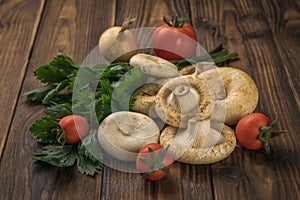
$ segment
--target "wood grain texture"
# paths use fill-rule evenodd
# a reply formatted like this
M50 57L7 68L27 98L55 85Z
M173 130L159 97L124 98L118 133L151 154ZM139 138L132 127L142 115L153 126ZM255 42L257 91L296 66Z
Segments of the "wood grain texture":
M0 195L2 199L99 199L101 195L101 186L102 178L100 170L97 178L93 178L82 175L78 172L76 167L63 169L58 169L45 164L32 161L32 156L40 147L28 131L32 123L41 116L41 111L43 107L30 104L27 102L25 96L20 96L5 147L3 156L1 160L0 172L6 171L4 175L0 177ZM115 2L97 1L75 1L71 0L65 1L53 0L55 1L47 1L37 36L21 93L31 90L41 85L33 76L33 72L37 67L47 64L59 52L63 52L72 57L75 61L80 63L91 49L97 46L100 32L114 23L114 18ZM110 14L102 11L111 10Z
M125 18L130 17L135 17L136 21L135 26L138 27L147 27L158 26L163 24L163 16L170 17L178 15L179 16L187 16L189 13L189 5L187 0L175 0L171 1L163 0L154 1L148 0L135 1L133 0L125 1L119 0L117 3L117 8L118 12L116 14L116 24L121 25Z
M273 38L273 34L270 28L262 7L258 1L223 1L219 4L215 1L207 1L203 0L199 5L199 1L191 2L192 12L196 11L196 16L208 23L207 27L212 27L213 23L219 25L210 30L217 29L209 35L200 36L205 41L223 41L229 50L238 52L240 60L232 65L248 72L253 78L258 85L260 96L259 104L257 111L265 113L272 118L279 115L281 119L279 128L286 127L290 130L286 136L281 136L275 139L272 143L273 152L268 157L261 153L246 151L239 146L229 158L218 163L212 165L212 174L214 195L215 199L238 199L242 198L257 199L276 199L276 197L289 198L295 197L292 191L299 191L299 179L288 176L294 173L299 175L299 160L294 155L288 158L287 154L299 155L299 146L296 136L299 129L299 112L296 101L289 84L286 80L290 80L285 71L281 66L283 62L280 58ZM286 186L282 179L290 179L290 184ZM274 165L275 162L285 163L281 165ZM288 196L282 197L282 190L286 196L289 192ZM201 19L199 24L195 25L201 28ZM283 169L289 168L288 173ZM220 16L215 16L217 12ZM275 158L276 161L271 161Z
M213 199L211 176L210 166L208 165L198 165L180 164L181 166L180 173L181 171L181 184L183 196L183 199Z
M298 107L298 110L300 110L300 98L299 94L300 82L300 70L299 66L300 62L296 52L300 52L300 6L299 1L280 1L262 1L262 6L264 9L267 20L272 33L273 33L275 45L276 45L279 55L282 61L282 65L286 74Z
M0 74L3 75L0 80L1 91L0 96L0 108L1 112L0 121L0 128L1 132L0 137L0 160L1 158L11 122L18 97L27 66L30 55L30 51L33 45L39 23L44 5L44 1L31 0L29 1L17 0L19 1L5 1L1 2L0 11L0 67Z

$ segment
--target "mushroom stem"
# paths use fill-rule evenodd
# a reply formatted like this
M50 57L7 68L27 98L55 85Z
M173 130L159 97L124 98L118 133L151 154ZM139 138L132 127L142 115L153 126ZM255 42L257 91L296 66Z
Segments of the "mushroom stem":
M188 122L188 126L187 129L180 129L176 135L175 134L174 140L175 144L178 144L186 148L188 148L194 143L198 130L198 121L194 119L190 119Z
M200 95L198 93L195 89L190 86L186 85L179 85L174 89L172 93L177 100L180 106L180 108L181 114L185 114L191 111L197 107L199 106Z
M188 120L188 125L187 129L183 129L173 138L176 139L176 144L181 144L183 147L183 145L187 147L193 146L193 148L205 148L212 147L221 143L224 142L224 137L219 131L215 130L210 127L210 120L207 120L199 121L196 119L192 119Z

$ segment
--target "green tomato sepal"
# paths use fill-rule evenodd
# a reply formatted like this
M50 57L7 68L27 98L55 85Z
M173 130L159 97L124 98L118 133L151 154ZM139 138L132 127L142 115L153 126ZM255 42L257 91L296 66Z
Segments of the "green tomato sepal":
M277 126L278 122L278 115L273 122L268 126L264 126L260 128L259 140L264 144L264 146L266 153L269 153L270 151L269 139L277 136L287 132L287 130L273 131L271 131L273 128Z

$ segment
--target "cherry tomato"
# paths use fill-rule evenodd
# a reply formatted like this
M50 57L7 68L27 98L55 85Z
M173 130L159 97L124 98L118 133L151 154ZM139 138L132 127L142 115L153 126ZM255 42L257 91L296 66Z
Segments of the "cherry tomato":
M136 167L138 171L142 176L148 180L156 181L161 179L167 175L168 172L169 174L169 169L172 167L173 159L167 148L165 148L159 144L155 143L151 143L146 145L139 151L136 161Z
M83 117L78 115L70 115L63 117L59 122L59 124L65 133L65 139L67 144L75 144L79 143L81 139L85 137L88 133L89 129L89 124L87 120Z
M189 58L193 56L197 45L197 38L195 30L190 24L186 23L184 19L176 17L172 22L168 22L165 17L164 19L165 23L159 27L153 32L152 39L152 44L155 52L158 56L167 60L179 60Z
M278 118L276 118L273 122L265 115L261 113L254 113L247 115L244 117L237 123L236 128L236 136L239 143L245 148L251 150L256 150L260 149L265 148L267 154L270 150L269 142L270 142L272 138L286 132L285 130L279 131L273 131L274 127L276 126L278 122Z

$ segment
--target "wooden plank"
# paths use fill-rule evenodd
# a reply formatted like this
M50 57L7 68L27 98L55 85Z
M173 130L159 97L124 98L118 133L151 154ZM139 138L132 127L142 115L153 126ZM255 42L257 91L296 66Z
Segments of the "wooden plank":
M183 0L176 0L165 2L167 1L159 0L154 2L150 0L143 0L138 2L131 0L126 2L122 1L118 1L117 6L116 24L121 25L124 19L128 17L136 17L136 24L135 22L136 27L148 27L159 26L163 24L163 16L170 17L174 15L183 16L183 17L189 15L189 6L187 1Z
M300 110L300 95L299 97L300 80L299 73L300 75L299 60L297 53L295 53L299 51L300 42L299 38L300 32L300 13L299 15L300 6L299 1L262 1L262 6L266 15L267 20L272 32L274 39L275 44L278 50L279 55L282 60L282 65L284 68L286 74L294 96L295 96L296 102L298 106L298 110Z
M215 199L270 199L279 198L292 199L300 195L292 191L299 191L299 181L292 174L299 174L299 147L296 136L299 131L299 111L289 83L285 80L289 78L281 66L283 62L280 57L261 5L258 1L222 1L219 5L217 1L191 1L192 13L203 21L205 19L206 24L202 24L204 29L207 27L212 31L210 36L201 36L208 38L203 41L207 41L210 39L214 41L224 41L227 48L231 51L235 51L239 53L240 60L231 65L244 70L250 74L258 85L260 96L259 104L257 110L266 114L274 119L276 115L280 115L280 124L279 128L285 128L289 129L289 133L285 136L281 136L273 140L272 145L273 150L271 154L267 156L260 152L251 152L239 147L234 152L229 158L211 166L213 183L214 195ZM281 180L290 180L289 184ZM210 29L216 25L215 30ZM204 7L198 6L199 2Z
M213 199L212 187L211 178L211 173L209 165L197 165L181 164L181 182L183 193L183 199Z
M0 121L0 129L2 133L0 136L0 160L2 155L4 146L8 135L9 129L22 83L28 63L32 46L34 41L44 5L44 1L32 0L28 1L20 0L14 1L6 1L0 2L0 47L1 45L0 54L0 73L2 76L0 80L1 91L0 98L0 108L1 112Z
M41 111L43 107L34 105L27 102L25 96L20 96L15 113L1 162L0 168L1 172L5 172L0 178L0 190L1 198L7 199L99 199L100 197L102 180L101 171L97 177L93 178L82 175L74 168L59 169L45 164L35 162L31 159L33 155L40 147L31 135L28 130L32 123L41 116ZM21 93L27 92L41 85L33 76L33 71L39 66L47 64L61 50L79 63L84 59L88 52L92 50L98 44L99 34L107 27L113 25L115 12L115 1L78 1L68 0L66 1L55 0L46 2L45 9L32 54Z

